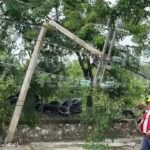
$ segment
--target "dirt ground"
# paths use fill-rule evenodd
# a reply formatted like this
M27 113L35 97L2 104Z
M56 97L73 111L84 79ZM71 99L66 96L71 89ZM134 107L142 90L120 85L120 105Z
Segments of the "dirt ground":
M39 147L35 149L34 149L29 146L19 146L17 147L6 147L0 148L0 150L84 150L81 146L77 146L63 147L59 148L61 147L57 148L59 147L45 147L47 148L43 147ZM109 150L140 150L140 146L139 148L140 145L139 145L133 148L131 147L115 148ZM100 148L99 150L101 150Z
M85 142L77 141L73 142L48 142L32 143L24 145L13 144L1 145L0 150L86 150L82 147L85 145ZM110 148L110 150L140 150L141 137L136 137L138 138L121 139L117 139L113 141L109 140L106 140L103 144L108 145ZM103 143L93 143L95 144L97 148L92 148L91 146L91 150L102 150L100 149L98 144L102 144ZM88 150L90 150L89 148Z

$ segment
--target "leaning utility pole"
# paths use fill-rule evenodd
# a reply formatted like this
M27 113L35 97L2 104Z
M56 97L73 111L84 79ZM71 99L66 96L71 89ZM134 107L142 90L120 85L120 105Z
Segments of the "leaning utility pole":
M42 46L43 42L47 29L47 23L44 23L42 27L35 46L34 49L31 60L26 73L22 86L18 99L16 105L11 121L8 131L7 138L6 136L5 143L9 143L13 139L16 128L18 124L19 120L25 100L30 84L32 78L36 65L38 57L40 53L40 50Z
M118 31L114 30L113 35L110 46L106 60L107 59L109 62L110 60L110 59L114 45L116 37L117 32ZM104 67L101 73L101 77L100 82L101 84L103 82L104 76L106 69L105 67Z
M112 29L110 28L106 37L103 48L102 53L101 59L99 61L98 67L96 71L96 73L93 84L94 88L96 86L98 78L99 78L102 67L104 63L105 56L107 45L108 45L110 36Z

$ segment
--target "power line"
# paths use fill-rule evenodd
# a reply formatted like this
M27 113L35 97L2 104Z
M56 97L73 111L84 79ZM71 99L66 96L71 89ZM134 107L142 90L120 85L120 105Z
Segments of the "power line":
M53 46L57 46L57 47L62 48L62 47L62 45L61 46L61 47L60 47L56 44L52 44L47 42L43 42L45 43ZM22 36L23 36L30 39L38 41L36 40L38 39L30 37L22 34ZM137 61L141 62L138 60L138 59L132 55L129 54L129 56L133 56L132 57L137 59ZM140 75L147 78L146 76L140 73L138 74ZM69 49L65 47L63 47L65 49L71 50L72 52L72 49ZM1 30L5 31L9 32L6 30L1 29ZM106 60L105 59L105 61L106 61ZM135 73L135 72L134 71L134 73ZM137 72L136 71L136 73L137 73Z
M148 79L149 80L150 80L146 75L139 72L136 72L132 70L127 68L126 66L125 69L129 70L143 77L144 78ZM57 46L58 48L62 48L62 47L62 46L55 44L54 44L47 42L43 42L52 46ZM23 36L30 39L34 40L38 40L36 38L32 38L28 36L24 35L21 36ZM64 49L71 50L72 52L72 49L68 49L65 47L63 47ZM101 60L105 62L108 60ZM137 58L135 57L137 60L138 61L140 62ZM129 55L133 57L135 56L131 55ZM113 61L108 61L111 62ZM5 29L4 31L6 31ZM39 71L39 70L38 69L38 71ZM46 72L45 71L45 73L46 73Z
M43 73L48 75L52 75L52 76L65 78L70 79L79 80L79 81L83 79L81 79L69 77L58 75L51 73L47 72L37 69L35 69L36 72ZM150 80L150 78L146 76L147 75L140 73L142 72L137 72L133 70L126 67L123 67L126 69L130 71L135 73L136 74L141 76L146 79ZM12 66L19 67L18 65L8 63L2 62L0 62L2 64L4 64ZM34 70L31 68L29 68L29 70ZM93 82L92 80L91 83ZM25 69L27 69L26 67ZM98 82L97 83L98 85Z
M46 41L44 41L44 44L48 44L52 46L56 46L56 47L65 49L71 51L75 52L76 50L75 49L71 49L58 44L53 44ZM141 60L136 57L132 55L125 52L122 53L127 54L125 55L129 56L135 59L140 63L144 63L140 61ZM22 36L29 39L33 40L38 41L37 39L23 34L22 32L21 34ZM11 34L13 33L6 31L8 30L1 29L0 30L5 31L10 34ZM107 60L103 60L103 61L108 62ZM1 43L0 45L2 45ZM111 62L110 60L109 62ZM145 61L145 63L146 63L146 62ZM149 63L149 62L148 61L148 63Z
M18 0L14 0L17 2L21 4L29 7L29 6L35 8L39 8L43 7L43 9L49 12L51 11L49 9L45 9L45 7L41 6L34 5L30 3L26 3L22 1ZM47 17L45 18L49 19L49 16L41 15L43 14L37 14L40 16Z
M49 41L44 41L43 44L47 44L51 46L55 46L59 48L64 48L62 49L68 50L72 52L79 52L79 51L75 49L71 49L67 47L57 44L53 44L48 42ZM25 35L22 33L21 32L21 36L32 40L38 41L38 39ZM5 31L9 34L13 34L12 33L7 31L8 30L0 29L0 31ZM106 62L108 61L106 60L101 60ZM99 59L101 59L100 56ZM91 52L90 55L92 54ZM89 53L88 51L87 53ZM14 32L13 31L13 33L14 33ZM93 54L93 56L94 56L94 55Z
M150 78L144 74L140 72L137 72L133 70L129 70L127 67L128 70L138 75L143 77L144 78L148 80L150 80Z
M72 77L70 77L66 76L68 77L64 76L55 74L49 72L41 71L43 70L29 68L29 70L35 70L37 72L45 74L50 75L57 77L61 77L69 79L79 80L83 80L83 79ZM0 60L0 64L4 64L6 68L7 65L19 68L21 66L14 64L2 62ZM26 71L28 68L25 68Z
M22 1L18 0L14 0L17 2L24 5L33 7L36 8L41 6L34 5L30 3L26 3Z
M132 58L137 61L137 62L141 64L142 63L144 62L140 61L140 58L136 57L128 52L129 51L125 52L124 50L124 47L122 46L120 47L119 45L118 49L120 49L122 53L126 55L128 57ZM134 46L129 46L135 48L135 46L133 47ZM117 47L117 46L116 45L116 47ZM126 46L125 45L125 47L126 47Z
M17 2L24 5L29 6L36 8L41 8L42 6L40 6L34 5L30 3L26 3L20 0L14 0ZM129 31L127 31L123 29L116 27L118 28L114 28L119 32L123 32L129 34ZM45 9L43 10L51 11L47 9L44 8L46 7L42 7ZM45 16L48 18L49 20L49 16ZM40 13L40 15L41 15L41 14Z
M30 25L40 27L43 25L39 23L31 23L20 20L22 21L20 21L12 20L14 19L0 17L0 20L5 20L12 23L17 23L21 25L21 24L28 25L32 26Z
M50 44L48 45L59 47L57 48L62 48L68 50L76 52L74 51L76 50L68 48L64 46L57 44L53 44L47 41L42 42L45 44ZM31 40L39 41L37 40L39 39L31 37L23 34L22 32L21 35L21 36ZM0 31L5 31L9 34L13 34L12 33L7 31L8 30L0 29ZM0 44L0 45L4 45L2 44Z
M72 51L73 49L70 49L61 45L58 45L58 44L53 44L48 42L43 42L52 46L55 46L59 48L63 48L67 50L71 50ZM31 40L36 40L36 41L39 41L36 38L32 38L32 37L23 34L21 34L24 37L28 38L28 39L31 39ZM131 56L132 58L135 58L139 62L141 61L137 58L135 56L132 55L124 52L126 55ZM0 29L4 31L7 31L7 30ZM107 61L106 59L105 61ZM60 47L59 47L60 46ZM75 50L74 50L75 51Z
M141 61L141 63L145 64L149 64L150 62L150 61L145 62L147 61L143 62L145 61Z
M83 79L79 78L72 77L59 75L52 73L47 72L34 68L36 69L29 68L29 70L33 70L38 73L50 75L56 79L58 80L53 82L49 82L50 84L54 83L52 84L56 83L60 83L58 82L62 83L69 81L73 81L75 83L81 84L81 81L83 83L84 81L85 84L89 84L89 86L91 86L93 82L93 81ZM12 64L3 62L0 62L0 64L5 64L7 66L8 65L12 66L19 67L19 65ZM98 82L95 84L99 86L99 82ZM67 81L66 80L64 81L59 81L61 80L65 80L63 79L67 79ZM25 70L27 69L26 67ZM73 87L72 85L71 87Z

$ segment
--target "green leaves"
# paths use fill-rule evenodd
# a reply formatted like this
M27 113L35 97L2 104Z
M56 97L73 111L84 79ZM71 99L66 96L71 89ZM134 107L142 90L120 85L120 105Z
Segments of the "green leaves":
M89 41L93 40L94 34L95 34L95 30L93 25L89 23L90 24L84 24L86 25L82 26L79 32L79 35L81 38L86 40Z
M105 37L101 36L98 35L94 37L94 43L96 46L101 48L103 46L104 42L104 38Z
M38 84L39 84L41 88L44 88L44 86L49 77L47 74L41 73L42 74L38 74L36 77L36 80Z
M83 79L84 78L83 73L81 69L78 61L73 61L72 63L68 64L65 70L67 76L71 76L72 77L77 78L80 79L78 78Z
M87 16L86 21L89 22L96 22L97 18L98 18L98 14L94 11L90 12Z
M11 108L8 103L9 102L5 101L7 97L14 94L15 90L17 90L15 81L11 76L9 77L5 77L4 75L0 75L0 90L1 88L0 95L0 129L3 123L4 125L7 121L8 123L12 112L11 109Z
M144 92L146 87L144 84L144 83L142 79L141 80L134 75L136 74L133 74L130 72L126 70L119 68L121 69L117 68L116 69L113 73L113 75L121 84L121 86L118 92L120 93L118 99L121 99L125 106L128 107L132 107L138 103L140 102L141 94L142 96Z
M119 13L119 16L123 16L121 17L125 19L124 20L128 21L132 21L132 23L136 23L137 24L142 20L147 18L148 12L146 15L145 10L146 9L143 9L150 5L148 0L146 1L147 0L142 1L144 0L137 0L139 1L133 0L127 0L129 1L124 0L120 0L117 5L116 7Z
M65 20L64 24L66 28L71 30L72 31L78 31L80 28L82 24L82 21L81 17L80 12L76 11L69 11L65 12L69 15L66 16L66 22Z
M12 95L10 94L14 93L14 89L16 89L16 85L15 82L12 77L6 77L3 75L1 75L0 78L0 90L1 88L0 96L0 100L2 100L6 98L8 97L6 96Z
M95 89L93 93L93 98L94 104L93 108L87 108L84 112L82 118L83 116L83 120L87 125L91 125L93 126L93 130L90 141L91 140L94 141L98 141L103 139L106 138L107 134L106 136L105 131L110 131L113 124L113 120L118 118L119 117L120 109L122 105L123 104L119 102L121 101L114 101L107 96L101 91L97 89ZM110 134L109 137L110 139Z
M5 14L7 16L13 16L13 18L18 20L21 19L21 15L24 11L24 6L22 5L14 5L14 2L10 1L6 2L8 3L4 3L6 4L6 9L7 7ZM16 4L18 4L17 2Z
M135 34L133 35L138 36L145 35L149 30L149 29L148 25L144 24L134 24L130 22L126 24L126 28L131 32L129 33Z
M30 29L26 31L25 36L35 39L37 38L38 34L39 33L35 30Z
M96 0L94 4L94 9L96 12L98 17L97 21L98 20L98 18L101 23L106 23L108 18L106 17L109 17L110 13L110 9L111 10L107 3L108 2L106 2L103 0Z

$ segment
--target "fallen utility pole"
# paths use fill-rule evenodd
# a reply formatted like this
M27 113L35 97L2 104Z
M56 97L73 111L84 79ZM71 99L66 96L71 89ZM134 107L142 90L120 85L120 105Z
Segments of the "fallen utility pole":
M97 49L93 47L89 44L87 43L83 40L78 37L63 27L54 21L52 20L50 20L49 23L50 27L51 27L55 28L66 36L68 37L76 43L83 47L90 52L93 52L91 53L99 55L100 58L102 54L98 49Z
M31 60L26 73L21 89L16 105L11 121L8 131L7 138L6 136L5 143L7 143L11 142L14 136L15 131L18 124L19 120L25 100L30 84L32 78L36 65L38 57L39 56L41 47L42 47L43 41L44 38L47 30L46 25L47 27L47 23L44 23L42 27L35 46L34 49Z

